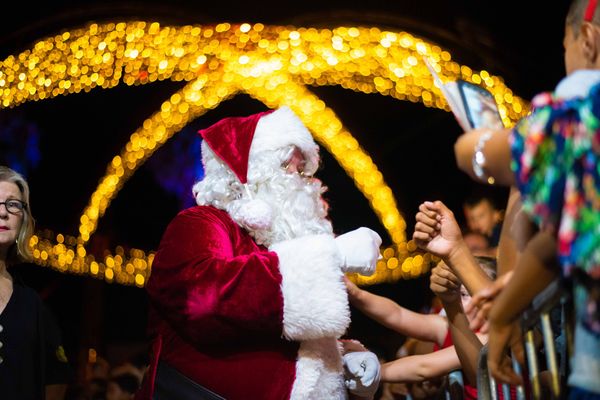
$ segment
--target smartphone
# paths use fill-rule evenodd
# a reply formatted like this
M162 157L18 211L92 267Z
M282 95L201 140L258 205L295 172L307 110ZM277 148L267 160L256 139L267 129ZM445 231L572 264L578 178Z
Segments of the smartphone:
M502 129L504 125L494 98L492 94L486 89L472 83L462 80L458 80L457 82L462 101L465 109L466 115L472 129L482 128Z

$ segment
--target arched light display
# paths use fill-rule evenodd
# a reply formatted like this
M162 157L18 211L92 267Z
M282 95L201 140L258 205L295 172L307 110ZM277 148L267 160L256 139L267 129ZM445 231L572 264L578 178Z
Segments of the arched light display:
M141 85L163 80L186 81L187 85L164 101L159 109L134 132L121 152L113 157L81 216L79 231L72 235L39 231L31 242L36 263L66 272L84 274L123 284L144 286L152 264L154 252L135 249L126 252L119 246L101 261L86 252L86 245L96 229L98 222L129 177L163 144L188 123L236 94L246 93L272 109L286 104L295 111L323 147L332 154L368 201L389 234L393 245L382 250L383 258L378 262L377 273L370 277L352 276L358 284L378 283L419 276L429 268L433 256L418 252L414 243L406 238L406 224L397 208L393 194L373 161L330 108L306 87L311 86L336 85L364 93L376 93L449 111L448 106L423 62L426 55L443 79L452 80L459 78L484 86L493 93L505 123L511 124L526 112L528 105L505 86L503 80L484 71L477 72L455 62L448 51L405 32L383 31L377 28L347 27L324 29L223 23L209 26L163 26L155 22L121 22L101 24L94 23L84 28L71 30L39 41L31 48L0 62L1 107L5 108L78 92L113 88L118 84Z

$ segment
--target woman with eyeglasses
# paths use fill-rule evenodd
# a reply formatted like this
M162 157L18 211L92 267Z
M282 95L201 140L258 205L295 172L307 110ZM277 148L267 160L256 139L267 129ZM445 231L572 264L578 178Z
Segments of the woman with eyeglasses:
M60 399L64 398L70 370L61 341L58 328L39 296L33 289L21 284L9 273L8 268L20 263L31 261L32 257L29 243L34 231L34 221L29 206L29 189L27 181L20 174L5 166L0 166L0 397L4 400L21 400Z

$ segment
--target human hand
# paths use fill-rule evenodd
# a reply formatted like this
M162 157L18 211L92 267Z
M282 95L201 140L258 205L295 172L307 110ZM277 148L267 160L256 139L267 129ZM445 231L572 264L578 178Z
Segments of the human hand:
M442 260L431 270L430 281L430 289L444 302L449 302L447 303L455 302L460 300L460 292L461 282L447 265Z
M368 351L368 349L359 341L355 339L338 339L338 340L342 347L342 354L345 354L353 352L359 352Z
M382 241L381 237L374 231L366 227L362 227L341 235L335 238L338 249L343 258L342 269L344 272L355 273L368 276L374 274L377 261L381 256L379 248L380 248Z
M343 278L346 286L348 295L350 299L354 299L358 297L360 294L362 290L346 276L344 276Z
M413 238L419 247L437 256L444 258L449 256L458 246L462 240L462 234L452 211L445 206L441 201L430 202L426 201L419 206L419 211L415 216L416 221Z
M511 355L523 368L526 362L525 356L524 341L521 339L524 337L519 323L515 323L513 326L513 332L512 336L514 339L510 341Z
M513 324L502 324L492 320L490 326L488 340L488 358L487 360L489 372L498 382L516 386L523 384L522 377L514 371L510 358L505 355L509 347L517 348L522 350L522 346L517 345L521 339L521 333L517 322Z
M343 361L345 373L345 384L348 390L353 394L362 397L372 397L378 389L380 378L380 364L378 358L374 353L367 351L347 352L343 357Z
M509 281L512 276L513 271L510 271L499 277L493 282L485 288L481 290L473 296L470 302L465 309L465 313L471 313L476 309L476 313L470 324L470 328L476 331L478 330L482 333L487 333L489 329L487 322L489 313L493 305L493 301L500 293Z

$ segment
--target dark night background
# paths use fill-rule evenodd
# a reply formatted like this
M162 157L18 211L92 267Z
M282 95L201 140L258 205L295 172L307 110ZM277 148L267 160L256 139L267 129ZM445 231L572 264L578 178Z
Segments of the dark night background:
M153 0L144 2L54 1L34 6L26 3L7 4L0 30L0 60L29 46L37 39L93 21L122 20L158 20L164 25L205 24L223 22L260 22L264 24L327 27L346 25L376 26L395 31L404 30L438 44L449 51L457 62L501 76L516 94L528 100L539 91L552 89L563 75L562 38L567 2L523 1L386 1L218 2ZM109 90L98 89L0 110L0 135L17 137L33 130L39 133L39 154L26 152L30 166L26 174L32 189L32 208L39 228L75 235L81 213L111 158L118 153L133 131L185 82L166 82L137 86L121 85ZM337 87L314 87L310 88L332 108L373 159L393 192L407 224L407 237L411 236L417 206L424 200L442 199L462 219L461 203L475 185L455 167L452 145L461 131L451 114L389 97L357 93ZM39 290L61 324L69 355L74 361L90 346L113 361L145 345L146 299L142 289L105 283L101 280L64 274L34 265L26 265L15 271L24 282ZM104 249L123 244L149 251L155 249L167 223L183 205L177 195L164 189L156 178L175 147L164 146L133 175L100 221L95 240ZM336 232L341 233L364 225L386 234L367 202L331 156L323 150L323 165L318 174L330 189L327 195ZM245 115L264 110L265 106L246 96L237 96L189 124L171 146L193 145L196 131L226 116ZM428 276L370 288L416 310L429 300ZM392 355L402 338L378 327L355 313L350 334ZM0 162L19 153L1 140ZM180 157L172 160L183 169L200 162ZM502 203L507 192L497 188L492 194ZM390 239L384 236L384 245L390 245Z

